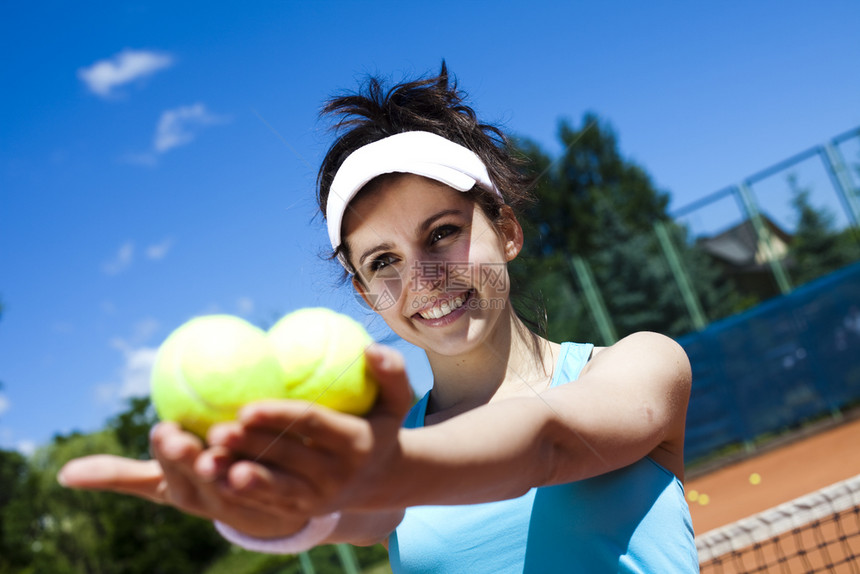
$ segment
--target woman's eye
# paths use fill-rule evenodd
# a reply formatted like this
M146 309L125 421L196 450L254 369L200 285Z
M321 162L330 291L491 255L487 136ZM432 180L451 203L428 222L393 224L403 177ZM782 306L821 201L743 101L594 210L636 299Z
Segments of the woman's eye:
M457 232L458 228L453 225L443 225L433 230L430 237L430 243L432 244L437 242Z
M383 255L375 258L370 262L369 268L372 272L376 272L392 264L395 260L393 256L389 255Z

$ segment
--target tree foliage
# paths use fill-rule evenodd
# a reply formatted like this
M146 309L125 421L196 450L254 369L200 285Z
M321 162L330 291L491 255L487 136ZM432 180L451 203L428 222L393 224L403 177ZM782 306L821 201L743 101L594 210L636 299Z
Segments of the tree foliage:
M860 259L860 238L855 230L849 228L841 231L836 229L834 214L825 208L817 208L810 203L810 189L799 185L795 176L789 176L789 185L792 191L792 203L797 220L797 227L789 249L789 258L791 263L792 279L799 285L831 272Z
M93 433L59 435L28 459L19 453L0 450L0 574L14 573L91 574L138 573L175 574L189 572L229 572L233 574L269 574L300 571L297 557L255 554L231 547L214 529L210 521L184 514L172 508L133 497L110 493L66 489L57 484L56 477L61 466L70 459L90 454L113 454L142 459L149 458L149 431L156 419L148 398L131 398L125 410L108 421L104 429ZM312 556L319 573L341 571L339 559L334 545L314 549ZM377 547L355 549L359 562L365 565L376 564L387 557L385 548Z
M18 561L10 571L22 572L83 573L103 574L120 573L174 573L198 571L228 550L229 546L214 530L211 523L150 502L118 494L72 490L61 487L55 480L60 467L70 459L88 454L105 453L141 458L145 455L151 421L147 399L134 399L128 410L110 421L106 430L88 434L75 433L55 437L52 443L38 450L21 470L20 462L4 452L4 460L17 464L16 497L3 506L3 538L3 556ZM10 473L2 472L4 482Z
M519 148L531 161L539 176L534 186L538 201L520 215L527 237L520 263L511 269L515 282L533 292L540 292L546 304L548 334L554 339L595 340L597 333L578 281L572 270L571 256L582 256L590 267L619 337L644 328L678 336L694 328L654 229L655 222L663 222L670 230L681 260L687 269L695 290L710 318L722 317L736 310L737 302L730 285L720 275L707 256L690 245L685 230L671 221L667 212L668 194L658 189L644 169L622 156L613 128L593 114L586 114L578 130L564 120L559 126L559 139L565 150L554 161L534 142L522 141Z
M32 499L27 468L27 462L23 455L14 451L0 450L0 574L25 571L32 561L32 554L30 541L26 536L27 521L22 521L22 514L18 509L22 500Z

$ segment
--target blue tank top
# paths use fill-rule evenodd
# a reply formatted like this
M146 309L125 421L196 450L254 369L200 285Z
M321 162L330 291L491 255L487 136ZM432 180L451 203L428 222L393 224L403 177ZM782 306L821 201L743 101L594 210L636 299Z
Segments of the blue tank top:
M699 571L691 519L681 483L670 471L646 457L626 467L597 477L556 486L533 488L523 496L509 500L471 505L425 506L408 508L402 521L389 538L389 553L394 574L464 573L481 574L532 573L536 574L571 573L686 573ZM576 380L591 354L593 346L588 344L563 343L551 384L555 386ZM411 410L403 425L409 428L423 427L429 392Z

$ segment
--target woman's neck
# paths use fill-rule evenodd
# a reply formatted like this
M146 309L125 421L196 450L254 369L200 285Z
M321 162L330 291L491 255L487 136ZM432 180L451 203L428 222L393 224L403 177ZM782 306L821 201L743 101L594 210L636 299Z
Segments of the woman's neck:
M547 384L552 374L553 356L557 354L550 342L532 333L513 312L507 317L501 319L489 338L470 352L454 356L446 356L428 353L428 358L435 378L428 406L428 415L438 413L444 418L456 415L499 398L513 395L526 389Z

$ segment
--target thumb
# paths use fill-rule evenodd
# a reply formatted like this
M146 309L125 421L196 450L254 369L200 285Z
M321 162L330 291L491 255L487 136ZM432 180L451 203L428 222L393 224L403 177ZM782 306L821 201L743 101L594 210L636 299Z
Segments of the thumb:
M374 342L366 348L365 353L367 368L370 375L379 385L379 394L374 411L381 411L396 415L401 418L407 413L413 402L413 392L409 383L402 354L392 348Z

